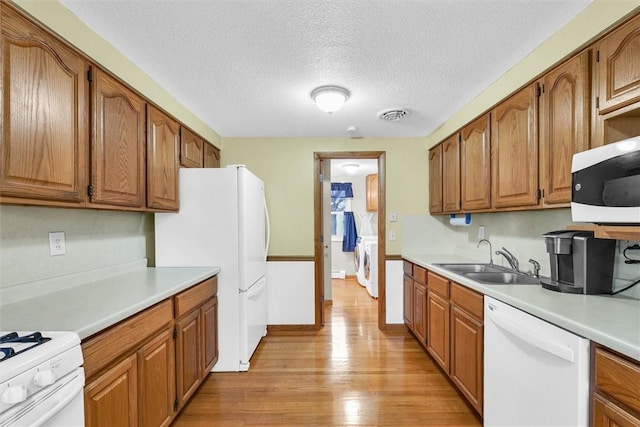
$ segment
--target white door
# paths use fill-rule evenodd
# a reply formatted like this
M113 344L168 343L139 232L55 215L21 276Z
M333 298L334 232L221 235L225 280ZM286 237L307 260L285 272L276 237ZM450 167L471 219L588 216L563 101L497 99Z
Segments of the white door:
M240 258L239 287L240 291L248 289L262 277L266 274L265 216L264 185L260 179L244 167L238 167L239 206L240 225L239 229L240 237L239 260Z
M323 177L322 191L323 193L322 213L323 217L323 254L324 260L323 267L324 301L332 300L332 249L331 210L331 160L322 160L321 168Z

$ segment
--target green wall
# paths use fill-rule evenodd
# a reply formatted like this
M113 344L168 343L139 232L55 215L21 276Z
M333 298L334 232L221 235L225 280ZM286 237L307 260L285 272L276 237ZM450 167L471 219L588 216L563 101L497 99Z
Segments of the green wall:
M312 256L314 252L314 202L313 198L314 184L314 152L361 151L386 151L386 197L387 220L390 211L397 211L399 222L403 215L428 213L428 199L427 152L423 138L364 138L360 139L340 138L224 138L223 165L239 163L244 164L265 182L265 189L271 221L271 234L270 255ZM392 230L396 231L396 241L387 241L387 254L401 254L401 222L391 223L387 221L387 231Z

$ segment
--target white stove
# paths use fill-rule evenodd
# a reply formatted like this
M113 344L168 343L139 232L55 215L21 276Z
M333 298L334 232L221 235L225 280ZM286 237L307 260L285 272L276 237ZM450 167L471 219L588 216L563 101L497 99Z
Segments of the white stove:
M17 426L84 426L83 390L84 380L83 360L79 336L72 332L18 332L0 332L0 427Z

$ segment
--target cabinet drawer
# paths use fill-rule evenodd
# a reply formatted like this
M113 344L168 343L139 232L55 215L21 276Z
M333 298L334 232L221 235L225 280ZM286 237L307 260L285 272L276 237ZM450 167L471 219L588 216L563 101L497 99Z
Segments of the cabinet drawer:
M82 344L85 374L86 378L90 378L94 374L123 354L138 346L143 341L154 333L173 321L173 307L171 299L168 299L138 314L133 316L97 335Z
M427 270L419 266L415 265L413 267L413 274L414 280L415 280L420 283L426 285L427 283Z
M199 306L205 301L214 296L217 292L217 276L210 278L175 296L175 308L176 318L179 318Z
M450 291L451 294L450 299L451 303L456 306L463 309L480 321L483 321L483 296L474 291L467 288L454 282L451 282Z
M601 348L596 348L595 355L595 384L598 389L637 411L640 412L640 365L628 361L620 357L608 352Z
M413 265L411 262L404 260L403 261L403 273L409 276L413 276Z
M449 282L447 279L437 275L431 272L428 272L428 288L430 292L433 292L445 298L449 298Z

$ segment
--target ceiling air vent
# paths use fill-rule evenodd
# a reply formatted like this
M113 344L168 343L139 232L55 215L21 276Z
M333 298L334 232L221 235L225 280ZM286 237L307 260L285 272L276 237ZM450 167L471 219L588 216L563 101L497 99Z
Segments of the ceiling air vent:
M382 120L395 122L398 121L409 114L408 110L392 108L394 109L390 109L384 110L378 113L377 116Z

